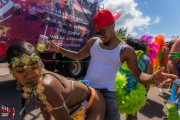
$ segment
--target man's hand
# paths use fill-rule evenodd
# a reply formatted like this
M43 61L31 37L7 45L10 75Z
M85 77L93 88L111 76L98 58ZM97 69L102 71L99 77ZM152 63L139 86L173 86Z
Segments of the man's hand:
M58 46L52 41L48 41L49 50L52 51L56 51Z
M166 73L162 72L166 69L163 67L161 69L157 71L153 74L153 78L154 82L160 86L160 87L164 88L171 87L169 86L167 85L171 85L171 84L174 80L178 78L176 75Z

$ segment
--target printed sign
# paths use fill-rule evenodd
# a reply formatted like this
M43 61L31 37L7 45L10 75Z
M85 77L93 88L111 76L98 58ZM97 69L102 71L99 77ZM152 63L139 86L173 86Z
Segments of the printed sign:
M14 108L10 108L9 109L8 104L5 104L1 105L1 107L2 111L1 109L1 115L2 117L6 117L15 118L15 109Z
M11 43L24 40L29 42L35 45L40 34L44 34L45 28L48 24L46 35L47 36L61 46L67 49L77 51L83 47L88 39L92 37L94 34L92 20L95 13L96 9L95 5L85 0L50 0L52 1L44 0L0 0L0 47L4 53Z

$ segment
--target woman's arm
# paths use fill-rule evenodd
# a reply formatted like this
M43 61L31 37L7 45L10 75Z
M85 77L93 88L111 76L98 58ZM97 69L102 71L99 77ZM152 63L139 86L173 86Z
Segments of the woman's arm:
M50 118L50 115L49 114L51 113L53 117L57 120L70 120L70 116L69 115L68 110L64 102L64 97L63 99L62 92L66 91L65 90L65 89L59 81L54 77L50 75L46 75L44 79L43 78L43 82L42 84L44 88L44 92L43 92L46 97L46 99L50 104L53 107L51 108L55 108L59 107L59 109L53 109L48 115L46 112L42 112L45 114L43 116L47 118Z
M40 105L41 113L42 113L44 120L53 120L53 118L52 114L48 112L43 109L44 106L41 104Z
M150 59L149 57L149 61L146 67L145 73L151 75L153 73L152 62L151 63ZM150 85L146 85L146 97L147 95L147 94L150 88Z
M152 63L149 59L149 61L146 68L145 73L146 73L150 75L151 75L153 71L152 67Z

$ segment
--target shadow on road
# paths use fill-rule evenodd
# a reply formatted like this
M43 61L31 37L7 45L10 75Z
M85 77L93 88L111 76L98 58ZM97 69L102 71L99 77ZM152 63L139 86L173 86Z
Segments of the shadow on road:
M164 94L159 94L159 96L165 100L165 101L168 100L169 96L170 98L170 94L168 93L162 93Z
M147 103L139 112L150 119L154 118L152 117L163 118L161 117L165 115L164 114L163 110L164 106L163 105L156 102L152 100L148 99L147 98Z

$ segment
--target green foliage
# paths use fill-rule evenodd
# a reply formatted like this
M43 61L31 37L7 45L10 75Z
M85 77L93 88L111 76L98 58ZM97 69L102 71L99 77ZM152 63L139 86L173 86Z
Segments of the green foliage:
M120 27L117 31L116 29L116 35L119 39L124 40L129 37L131 37L131 34L127 34L127 30L129 29L123 27L121 29Z
M116 35L119 39L124 40L125 38L125 37L121 35L116 31Z
M179 36L174 36L171 38L179 38Z

